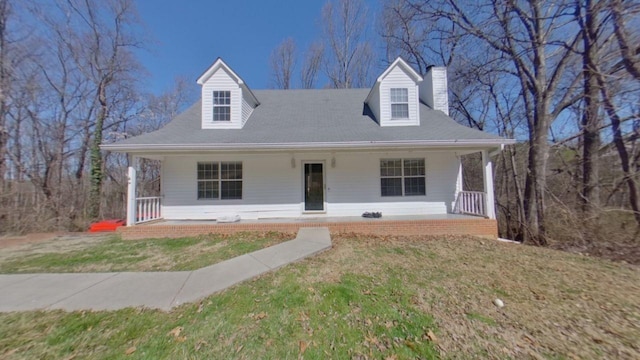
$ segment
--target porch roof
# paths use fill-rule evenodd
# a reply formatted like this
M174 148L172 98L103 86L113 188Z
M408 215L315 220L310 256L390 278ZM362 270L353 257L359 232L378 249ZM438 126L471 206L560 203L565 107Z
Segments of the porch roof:
M201 101L197 102L162 128L156 131L102 146L106 150L125 152L137 152L187 150L210 150L293 149L358 148L385 147L471 147L496 148L503 144L514 143L514 140L504 139L496 135L462 126L440 111L436 111L424 104L420 103L420 126L380 127L365 102L369 89L324 89L320 90L267 90L253 91L261 104L255 109L242 129L201 129Z

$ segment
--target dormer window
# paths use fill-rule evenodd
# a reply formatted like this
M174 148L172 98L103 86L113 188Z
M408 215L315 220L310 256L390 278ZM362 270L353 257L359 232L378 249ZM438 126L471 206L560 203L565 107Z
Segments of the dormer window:
M408 89L406 88L391 88L390 91L391 115L391 119L405 119L409 118L409 112Z
M231 91L213 91L213 121L231 121Z

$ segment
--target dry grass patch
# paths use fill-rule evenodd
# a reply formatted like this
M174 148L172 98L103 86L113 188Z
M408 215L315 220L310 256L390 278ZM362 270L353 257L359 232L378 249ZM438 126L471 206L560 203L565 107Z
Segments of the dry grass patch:
M266 233L247 232L230 235L222 235L212 234L203 236L174 239L154 239L126 241L114 235L107 237L57 244L53 240L49 242L27 245L17 249L0 249L0 273L78 272L154 271L170 271L193 270L286 241L295 238L294 234L270 232Z
M332 269L334 279L339 273L352 272L385 277L391 273L416 292L415 300L421 309L434 317L441 333L439 346L442 354L457 357L461 354L497 358L545 357L586 358L640 358L640 273L637 267L553 250L464 237L379 237L344 236L333 240L337 243L334 256L328 258L327 267ZM507 305L500 310L491 302L496 298L502 299Z

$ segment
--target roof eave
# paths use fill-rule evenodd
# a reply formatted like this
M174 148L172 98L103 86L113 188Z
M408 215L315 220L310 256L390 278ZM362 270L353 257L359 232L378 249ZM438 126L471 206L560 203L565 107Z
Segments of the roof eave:
M423 81L423 77L417 72L401 57L397 57L391 65L387 67L383 73L377 78L377 83L383 80L391 71L394 67L398 66L402 67L406 74L412 78L416 83Z
M268 143L260 144L252 143L216 144L138 144L132 145L102 144L100 149L117 152L184 151L191 151L236 150L240 151L253 150L315 150L338 149L357 149L380 148L410 148L414 147L431 148L445 148L468 147L493 148L516 143L516 140L510 139L477 139L473 140L441 140L377 141L339 142L288 143Z

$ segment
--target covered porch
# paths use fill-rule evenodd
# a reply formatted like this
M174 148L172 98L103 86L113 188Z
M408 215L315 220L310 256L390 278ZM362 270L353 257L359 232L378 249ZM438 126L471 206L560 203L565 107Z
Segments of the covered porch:
M460 149L455 152L440 150L425 152L427 166L427 195L423 201L429 206L440 204L438 210L406 214L390 211L383 211L383 219L367 219L354 216L363 213L348 209L350 192L338 188L337 181L354 176L345 176L352 167L360 166L361 161L352 153L323 152L310 154L300 153L280 153L264 159L254 160L255 155L244 155L245 173L243 180L247 188L253 185L255 169L265 163L277 163L281 167L277 175L272 175L274 183L278 182L280 174L296 175L300 177L289 183L288 188L293 193L297 192L294 186L304 180L300 173L306 158L320 159L325 168L325 194L324 201L329 210L322 213L304 214L286 213L268 214L269 204L258 201L260 212L252 218L250 212L255 210L244 204L251 200L250 189L245 189L246 200L226 202L231 204L229 212L243 210L248 216L242 214L240 223L233 224L216 223L216 213L205 218L177 217L174 210L169 216L165 206L175 206L175 187L178 182L174 181L165 189L164 175L175 177L176 163L185 168L178 168L183 173L191 166L185 164L190 160L194 165L197 160L185 156L186 161L171 159L170 170L165 174L166 157L156 154L136 154L132 156L128 172L127 213L127 227L151 223L156 227L184 228L194 226L216 230L215 226L258 227L270 226L283 227L277 224L335 224L336 228L368 226L376 223L418 221L422 223L429 221L496 220L493 190L493 167L490 151L494 149ZM143 158L159 161L161 168L159 172L159 190L157 196L139 196L137 174L139 163ZM460 155L481 152L483 191L463 191L463 169ZM369 167L368 183L356 180L357 185L368 186L370 195L377 186L379 192L380 178L371 176L376 171L375 159ZM368 199L375 205L389 206L388 198L380 198L379 193ZM181 182L193 187L182 193L182 199L191 194L196 179ZM416 206L410 202L391 204L399 208ZM402 156L397 153L386 152L378 158ZM190 200L189 206L199 207L203 202ZM164 194L168 191L173 194L173 205ZM440 170L444 165L447 175L442 175ZM438 192L442 188L450 189L447 196L445 191ZM362 153L354 153L358 156L368 156ZM428 188L437 183L437 189ZM260 190L269 193L269 188ZM443 154L433 157L432 153ZM364 192L360 199L366 199ZM287 190L280 186L277 190ZM273 204L272 208L277 208L278 204Z

